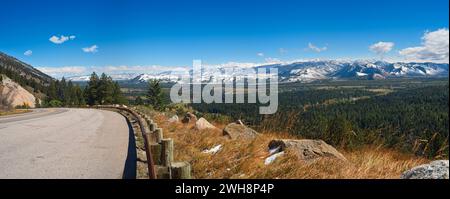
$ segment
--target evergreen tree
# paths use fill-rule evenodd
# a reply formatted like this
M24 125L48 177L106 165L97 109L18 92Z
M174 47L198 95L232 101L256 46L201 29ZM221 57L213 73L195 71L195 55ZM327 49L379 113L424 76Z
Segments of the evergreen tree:
M76 92L75 92L78 99L78 105L80 106L84 106L86 105L86 101L84 95L84 91L78 86L75 88Z
M332 122L329 123L327 131L325 137L325 141L334 146L349 147L351 147L352 140L354 139L354 136L351 124L349 121L342 117L337 117L334 119L330 121Z
M84 91L84 99L87 101L79 101L80 106L87 102L90 105L95 105L122 104L126 104L127 102L122 93L120 87L118 83L113 81L112 78L103 73L100 78L94 73L91 76L90 80Z
M113 103L116 104L127 104L127 100L126 99L123 95L120 87L118 83L119 82L114 82L112 86L113 86Z
M74 98L73 94L73 91L74 87L72 82L70 80L67 84L67 85L64 89L64 98L62 100L65 106L72 106L74 105L73 96Z
M88 83L88 84L85 89L85 98L88 104L91 105L97 105L99 104L98 97L98 89L99 79L98 75L94 72L93 72Z
M148 86L147 98L149 105L153 106L156 109L162 109L163 107L163 95L159 80L151 79L153 80L149 80L148 85Z
M51 82L48 89L47 95L48 101L50 101L54 99L57 99L57 90L56 81L51 81Z
M137 96L135 100L135 105L143 105L144 104L143 99L139 96Z
M111 77L109 77L104 73L102 73L98 84L98 91L97 89L98 96L98 100L100 104L112 104L114 101L113 95L114 93L114 87L113 82Z
M40 108L41 106L39 98L36 97L35 100L35 108Z

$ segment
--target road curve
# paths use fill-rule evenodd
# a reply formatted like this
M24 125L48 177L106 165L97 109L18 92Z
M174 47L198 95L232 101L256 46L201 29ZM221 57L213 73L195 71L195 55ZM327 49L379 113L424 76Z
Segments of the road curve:
M118 179L123 177L124 170L127 157L129 140L129 129L126 119L118 113L109 111L90 109L41 109L31 113L0 118L0 179L7 178L58 179Z

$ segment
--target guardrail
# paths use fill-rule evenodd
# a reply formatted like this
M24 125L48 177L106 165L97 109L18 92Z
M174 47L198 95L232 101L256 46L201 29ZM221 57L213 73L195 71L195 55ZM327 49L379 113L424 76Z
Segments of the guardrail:
M146 154L148 171L150 179L191 179L191 165L187 162L174 162L173 158L174 144L173 139L163 137L163 128L158 128L158 125L147 115L140 112L134 108L131 109L127 107L123 106L102 105L98 105L93 108L108 109L116 109L130 113L137 121L144 141L145 152Z

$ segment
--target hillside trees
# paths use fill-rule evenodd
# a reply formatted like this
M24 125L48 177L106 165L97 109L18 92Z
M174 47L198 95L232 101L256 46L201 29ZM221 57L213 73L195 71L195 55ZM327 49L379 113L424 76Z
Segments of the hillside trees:
M127 102L121 91L118 83L113 81L112 78L103 73L99 78L96 72L92 73L88 84L85 89L85 94L84 96L88 105L97 105L118 104L126 104Z
M89 81L83 90L79 85L75 84L71 81L66 81L65 77L60 80L52 81L48 87L47 92L47 97L44 104L51 107L58 107L62 106L67 107L75 107L82 106L87 104L92 105L121 104L126 104L127 102L122 93L120 87L118 83L113 81L112 78L103 73L100 78L96 73L92 73Z
M0 60L0 74L4 74L5 75L10 79L25 88L30 88L33 90L29 90L35 93L46 93L47 86L46 82L38 82L38 80L31 78L27 78L27 76L25 76L19 71L14 70L15 63L9 60L3 59L4 60Z
M70 81L67 82L64 77L60 80L52 81L48 87L46 92L47 97L44 102L45 106L55 107L66 106L68 107L85 105L85 102L82 89L77 85L74 84Z

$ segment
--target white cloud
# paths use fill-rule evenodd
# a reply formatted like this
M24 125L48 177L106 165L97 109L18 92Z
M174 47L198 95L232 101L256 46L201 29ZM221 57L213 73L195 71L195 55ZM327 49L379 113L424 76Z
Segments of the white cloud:
M392 42L384 42L380 41L380 42L374 44L369 47L369 50L377 54L377 55L381 55L381 56L391 51L393 48L395 44Z
M24 55L27 56L31 56L33 53L33 51L29 50L28 50L24 52Z
M87 72L87 68L83 66L66 66L62 67L37 67L37 69L45 73L55 77L59 77L66 76L66 77L70 76L74 76L81 75Z
M436 31L430 32L426 32L422 38L422 46L412 47L406 48L398 52L403 56L407 59L405 60L414 61L427 61L440 62L444 62L449 63L449 30L445 28Z
M98 52L98 46L96 45L92 45L94 46L82 48L83 51L87 53L94 53Z
M264 57L264 53L260 52L256 54L258 55L256 56L263 57Z
M73 35L69 36L66 36L62 35L60 37L56 36L52 36L49 40L50 41L53 43L57 44L61 44L65 42L71 40L73 40L77 37Z
M309 43L308 46L309 49L319 53L325 51L329 49L325 46L326 47L318 47L311 43Z

